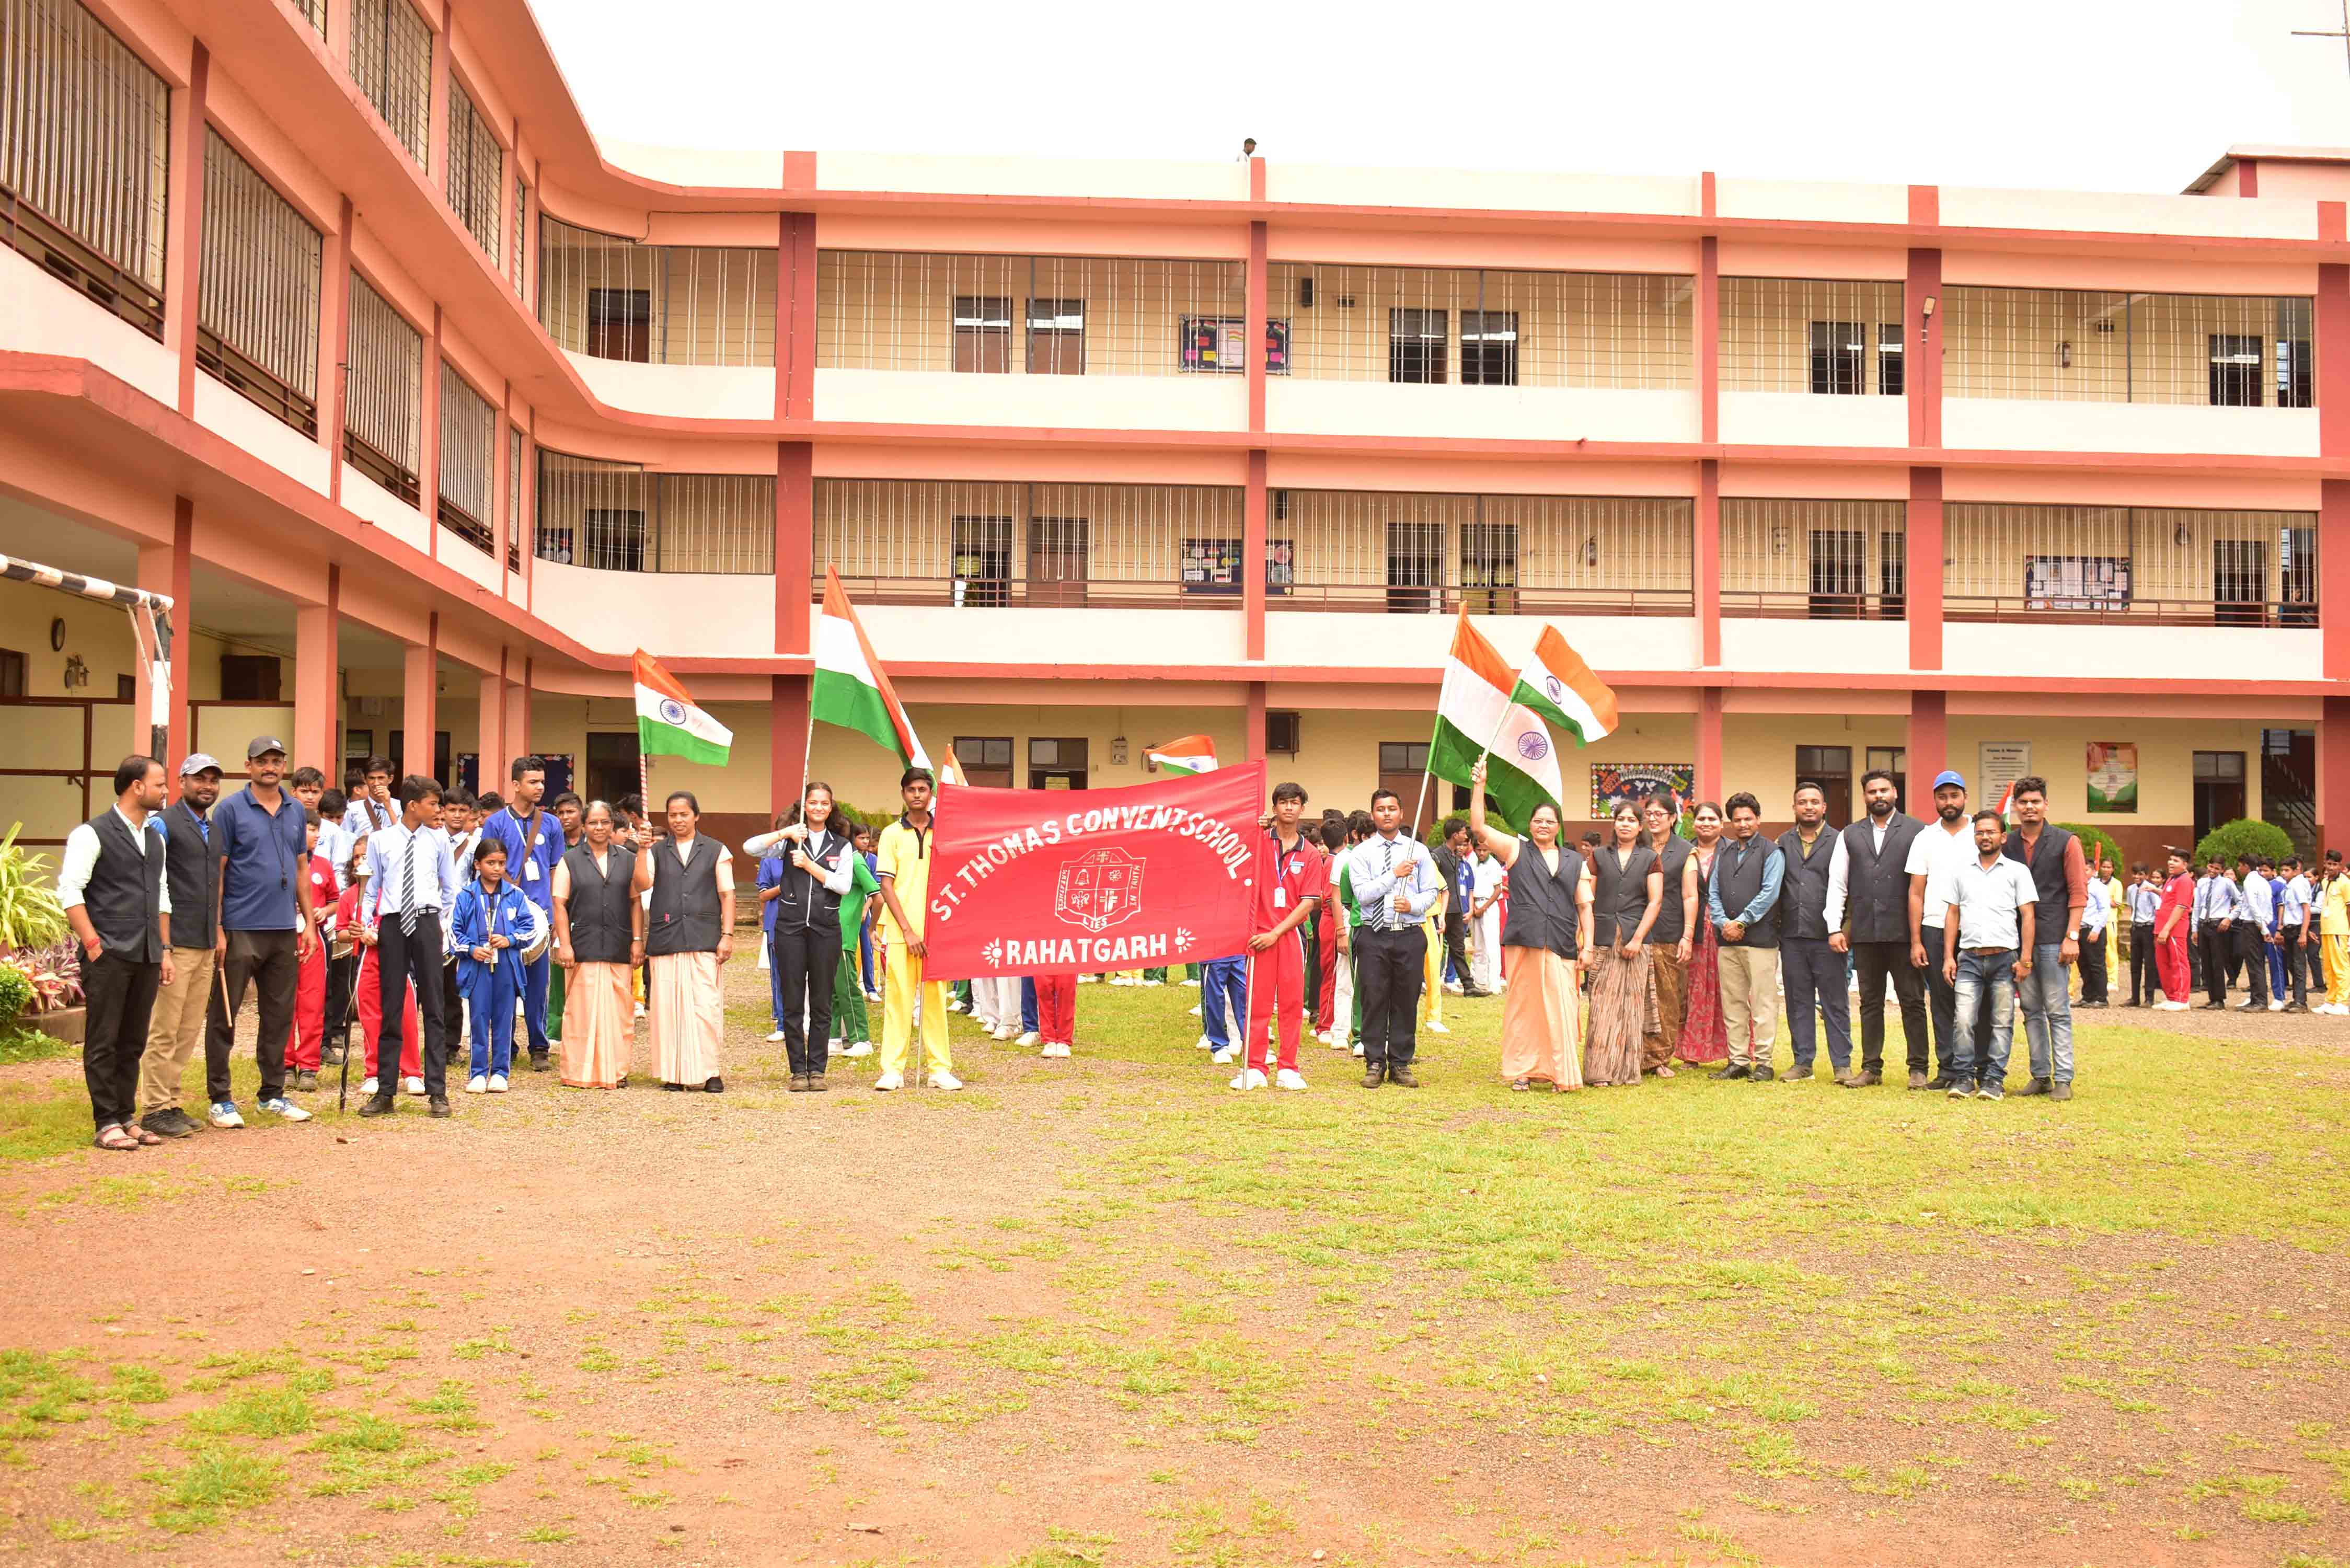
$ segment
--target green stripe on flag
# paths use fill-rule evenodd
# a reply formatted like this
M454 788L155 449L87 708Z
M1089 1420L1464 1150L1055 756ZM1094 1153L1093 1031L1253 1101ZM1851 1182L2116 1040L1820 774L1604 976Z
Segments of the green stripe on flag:
M730 750L728 746L699 737L683 729L639 715L639 723L640 750L646 756L668 756L702 763L723 765L729 761Z
M906 755L887 704L879 690L847 674L818 669L812 682L811 714L815 721L862 732L880 746L902 758Z
M1521 677L1512 695L1512 702L1528 709L1553 725L1572 733L1580 743L1588 743L1582 722L1551 700L1546 693Z
M1563 804L1555 800L1545 786L1515 765L1511 758L1498 752L1488 757L1486 789L1513 829L1522 835L1534 807L1546 801L1559 808L1564 818ZM1472 739L1440 716L1430 745L1429 771L1438 780L1465 787L1472 784L1473 768L1483 751L1483 737Z

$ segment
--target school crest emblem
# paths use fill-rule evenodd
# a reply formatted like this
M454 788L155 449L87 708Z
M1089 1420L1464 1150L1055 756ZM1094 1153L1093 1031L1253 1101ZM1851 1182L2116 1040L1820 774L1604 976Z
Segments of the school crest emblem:
M1054 913L1059 919L1097 935L1139 913L1146 862L1120 848L1106 847L1090 850L1063 864L1057 876Z

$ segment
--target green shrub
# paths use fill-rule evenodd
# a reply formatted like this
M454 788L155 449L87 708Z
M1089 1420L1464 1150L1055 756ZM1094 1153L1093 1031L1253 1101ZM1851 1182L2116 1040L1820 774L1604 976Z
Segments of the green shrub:
M2093 870L2099 850L2116 869L2126 869L2127 863L2116 842L2103 830L2095 826L2074 823L2060 823L2054 825L2074 834L2082 840L2085 863Z
M53 874L47 857L18 848L16 839L23 827L21 821L12 826L0 845L0 949L16 950L44 947L63 940L69 935L69 925L54 887Z
M2254 819L2240 819L2220 826L2203 838L2196 846L2195 860L2198 867L2215 857L2222 860L2232 873L2235 858L2241 853L2256 862L2264 856L2276 861L2295 851L2289 836L2282 828Z
M32 982L23 971L11 964L0 964L0 1027L14 1023L30 1003L34 994Z

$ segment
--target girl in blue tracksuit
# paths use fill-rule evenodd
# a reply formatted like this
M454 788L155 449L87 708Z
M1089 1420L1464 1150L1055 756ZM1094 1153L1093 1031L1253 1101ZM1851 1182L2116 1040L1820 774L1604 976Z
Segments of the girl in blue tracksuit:
M452 920L452 942L457 952L458 989L467 1003L471 1028L468 1093L505 1093L510 1074L516 1002L525 981L522 951L538 939L542 919L536 904L504 877L506 852L501 842L484 838L473 855L475 879L458 892Z

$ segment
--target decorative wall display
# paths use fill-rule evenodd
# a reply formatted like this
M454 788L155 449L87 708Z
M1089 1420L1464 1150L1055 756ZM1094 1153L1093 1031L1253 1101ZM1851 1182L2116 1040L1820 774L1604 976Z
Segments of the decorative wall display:
M1590 767L1591 813L1594 821L1610 818L1618 801L1637 804L1641 797L1652 793L1665 793L1675 802L1677 812L1688 810L1694 798L1694 764L1618 764L1593 763Z
M2135 814L2138 808L2138 747L2135 742L2086 742L2086 811L2095 814Z
M1997 809L2012 783L2032 772L2032 747L2030 742L1986 742L1979 743L1979 776L1973 781L1972 809Z

